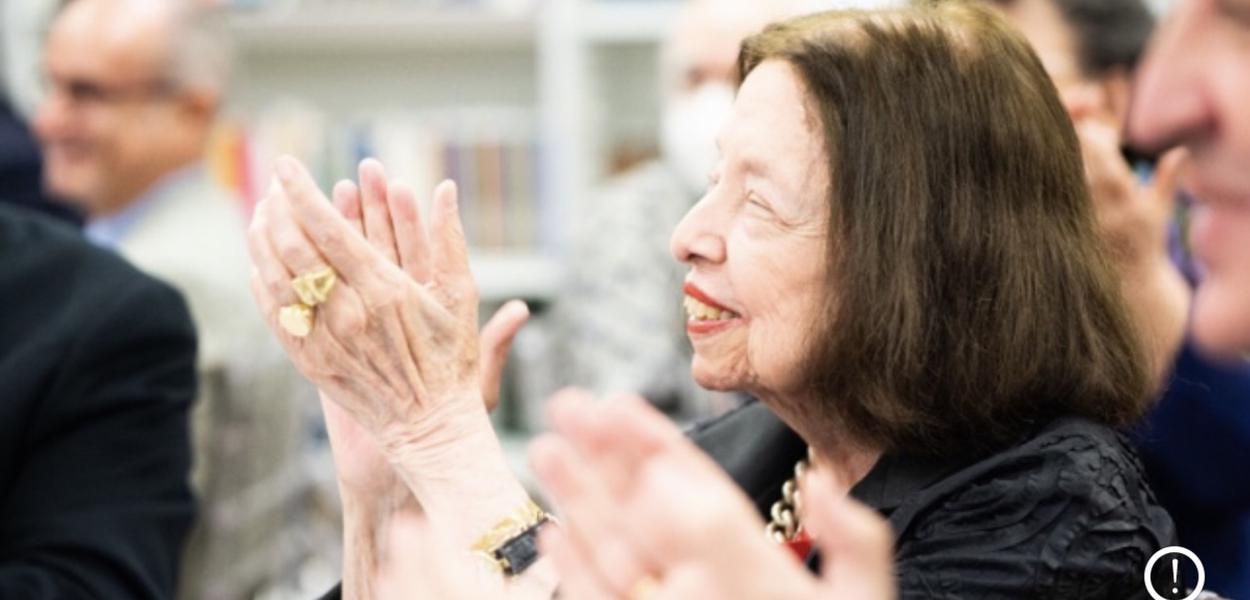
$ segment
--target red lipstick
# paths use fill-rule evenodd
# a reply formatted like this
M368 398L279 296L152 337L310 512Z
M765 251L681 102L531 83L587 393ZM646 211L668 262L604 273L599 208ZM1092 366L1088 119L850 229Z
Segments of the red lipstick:
M683 287L683 291L688 295L702 303L719 310L733 312L730 308L724 306L718 303L692 283L686 282Z
M738 318L732 310L711 299L707 294L691 283L687 282L683 287L684 292L692 299L715 310L734 315L730 318L708 319L697 319L693 318L687 321L687 331L689 335L693 336L710 334L729 327L735 323Z

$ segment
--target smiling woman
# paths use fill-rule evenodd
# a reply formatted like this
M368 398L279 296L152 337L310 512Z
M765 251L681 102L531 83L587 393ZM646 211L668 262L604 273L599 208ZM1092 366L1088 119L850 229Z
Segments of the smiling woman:
M1147 557L1173 540L1172 520L1158 505L1119 429L1146 409L1146 363L1097 232L1073 128L1041 64L1023 39L988 9L945 3L887 12L827 13L776 24L744 42L739 62L741 83L709 190L672 234L672 254L691 268L685 287L695 378L706 387L747 392L762 401L692 432L757 504L771 505L772 536L825 574L818 584L760 538L752 503L669 425L635 401L596 407L562 399L551 410L558 437L535 444L534 467L562 511L562 531L545 537L551 559L530 564L534 535L549 522L507 472L482 405L474 291L452 186L438 189L428 232L405 187L386 184L377 166L362 167L362 187L336 187L337 216L298 164L282 162L279 185L260 207L251 232L256 297L297 364L324 391L340 470L348 535L345 593L362 598L372 594L386 522L414 498L450 547L471 548L511 578L487 592L466 581L464 598L489 594L547 597L558 578L572 597L691 597L692 573L705 597L885 597L893 584L856 588L854 578L885 574L881 519L850 510L830 490L799 496L792 473L814 462L892 525L897 589L902 597L1115 598L1135 595ZM330 266L340 282L313 306L303 305L291 280ZM308 331L283 333L276 315L295 305L308 315Z
M709 192L680 222L672 238L673 256L693 267L684 287L695 317L686 328L695 350L692 367L697 382L710 389L746 389L760 397L800 395L803 381L798 368L810 322L826 294L828 206L830 179L821 138L809 133L819 126L801 81L789 63L775 61L760 66L741 86L730 120L720 136L721 159L712 176ZM709 306L717 315L712 321L704 318Z
M780 65L793 65L826 141L826 153L768 152L782 182L788 164L795 174L831 173L832 188L822 188L816 175L794 182L770 220L777 224L805 223L823 233L823 248L793 245L765 253L793 270L813 253L826 256L817 312L808 312L812 328L803 345L803 382L817 400L795 406L795 416L813 420L812 428L835 429L869 444L935 456L982 455L1015 443L1059 416L1078 416L1113 425L1127 425L1144 412L1147 394L1143 353L1136 341L1111 267L1096 231L1073 128L1036 56L997 18L981 10L953 7L935 11L949 22L944 28L881 17L852 21L811 17L775 27L745 43L741 68L751 78L775 77ZM763 132L746 147L765 143ZM761 194L745 187L749 199Z

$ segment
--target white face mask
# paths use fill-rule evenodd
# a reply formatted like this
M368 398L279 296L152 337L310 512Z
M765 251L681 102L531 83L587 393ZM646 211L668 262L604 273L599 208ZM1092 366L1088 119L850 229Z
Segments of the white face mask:
M708 175L715 166L718 156L716 138L721 128L729 118L734 100L734 92L731 86L723 83L712 83L703 85L694 91L669 100L663 112L661 143L661 153L664 160L692 191L703 191L707 186Z

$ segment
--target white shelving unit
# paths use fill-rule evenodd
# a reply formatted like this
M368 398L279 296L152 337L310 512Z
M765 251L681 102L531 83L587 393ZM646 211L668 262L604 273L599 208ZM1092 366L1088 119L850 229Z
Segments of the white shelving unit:
M665 2L658 0L636 0L634 1L602 1L587 6L580 28L583 41L592 44L617 43L650 44L660 44L674 23L678 5L676 2Z
M380 8L375 5L364 9L338 9L326 8L287 11L239 12L231 17L231 26L237 45L248 51L306 51L313 47L319 52L329 49L349 52L372 49L492 49L500 51L521 51L533 48L536 41L536 18L526 15L512 16L483 14L479 11L455 11L422 9Z
M514 298L544 300L553 298L559 291L561 266L555 258L538 254L473 252L470 257L472 271L477 282L480 297L487 302L505 301Z
M654 145L658 124L657 49L672 23L678 0L539 0L527 10L512 1L502 9L468 6L430 7L432 3L383 0L368 2L313 2L284 0L255 8L235 8L228 22L236 44L237 69L229 109L236 114L255 114L282 98L296 98L338 119L369 112L473 106L510 107L531 111L544 148L542 184L546 198L556 209L555 238L540 252L520 255L481 251L473 254L484 301L516 297L544 300L555 294L560 278L562 233L598 180L607 172L609 149L623 141ZM4 61L12 93L27 111L33 106L41 31L55 0L10 1L3 4Z
M494 11L484 8L421 8L396 1L346 5L285 6L273 9L239 10L229 20L236 44L237 74L230 110L240 114L254 114L281 97L293 97L326 112L332 120L360 113L467 106L503 106L532 111L543 151L542 187L548 207L555 207L554 223L547 223L554 238L533 252L474 251L473 262L483 301L494 302L514 297L549 301L557 291L561 276L563 234L579 203L606 171L608 149L622 137L654 141L658 122L655 66L656 48L670 27L676 3L659 0L545 0L531 11Z
M679 0L534 0L530 10L476 8L463 5L432 9L433 2L406 0L275 0L232 11L228 24L235 41L236 69L226 111L230 116L257 116L270 109L289 115L288 107L312 107L330 122L370 115L472 108L516 110L530 114L542 147L541 191L555 213L546 231L555 239L525 251L472 249L471 262L487 316L490 306L514 297L541 303L555 298L561 286L566 232L579 207L593 201L592 189L608 171L610 150L621 142L655 145L659 126L658 48L672 24ZM43 28L56 0L7 0L0 24L7 74L27 111L33 106ZM519 458L522 435L511 442L511 455ZM482 4L528 2L532 0L484 0Z

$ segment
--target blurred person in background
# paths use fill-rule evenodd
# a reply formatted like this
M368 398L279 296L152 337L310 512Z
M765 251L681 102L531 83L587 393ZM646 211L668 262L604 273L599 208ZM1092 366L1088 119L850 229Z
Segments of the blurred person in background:
M1177 0L1175 9L1155 35L1139 68L1129 112L1128 139L1135 148L1147 154L1180 145L1190 153L1184 184L1197 201L1190 226L1191 243L1202 270L1202 280L1193 298L1192 333L1196 345L1209 354L1229 360L1244 360L1250 351L1250 233L1250 121L1245 101L1250 97L1250 3L1245 0Z
M201 513L185 553L180 597L209 600L244 598L261 591L279 574L288 574L307 549L300 547L302 505L307 499L309 478L301 461L309 394L248 305L247 262L240 203L213 183L202 164L206 144L223 98L230 58L219 11L194 0L71 0L55 15L42 57L47 91L36 113L35 130L45 153L45 185L50 192L75 204L87 215L86 234L91 242L115 250L145 272L171 283L186 296L199 336L199 389L192 419L194 459L192 484L201 501Z
M1132 89L1132 78L1154 27L1154 17L1142 0L994 0L1034 45L1075 122L1085 156L1087 176L1103 229L1116 252L1125 291L1145 335L1152 336L1164 379L1160 403L1149 415L1135 438L1154 487L1176 521L1180 542L1202 557L1207 571L1207 588L1232 597L1250 597L1250 484L1227 474L1250 458L1250 407L1237 399L1250 399L1250 366L1240 361L1227 363L1201 351L1186 332L1192 287L1201 277L1185 243L1184 226L1189 217L1188 199L1181 194L1178 206L1178 171L1184 164L1176 152L1163 157L1154 169L1142 161L1131 163L1122 151Z
M1201 281L1193 298L1192 333L1195 342L1204 352L1243 364L1250 349L1250 118L1245 99L1250 98L1250 3L1243 0L1181 0L1152 40L1138 73L1128 119L1128 140L1143 152L1157 152L1179 144L1189 152L1190 160L1184 182L1197 201L1190 227L1191 242L1202 269ZM1250 397L1225 397L1229 414L1194 423L1187 440L1195 444L1250 417ZM1250 444L1228 449L1229 467L1212 476L1237 489L1227 493L1236 499L1250 495L1250 482L1238 472L1250 459ZM1243 533L1238 545L1225 551L1240 553L1240 580L1247 581L1246 520L1237 525ZM1177 495L1203 495L1203 488L1177 490ZM1177 467L1193 469L1203 465L1197 463Z
M662 48L661 85L665 101L662 111L661 155L603 183L575 224L567 293L560 297L555 310L565 348L562 360L552 362L571 368L571 374L561 376L562 383L581 386L602 393L637 392L661 406L699 417L711 410L707 392L698 388L686 367L692 354L684 332L685 316L677 303L683 271L669 256L668 241L672 229L706 189L717 155L715 136L732 107L737 54L742 39L762 29L768 23L796 13L801 2L788 0L687 0L681 7L676 25Z

